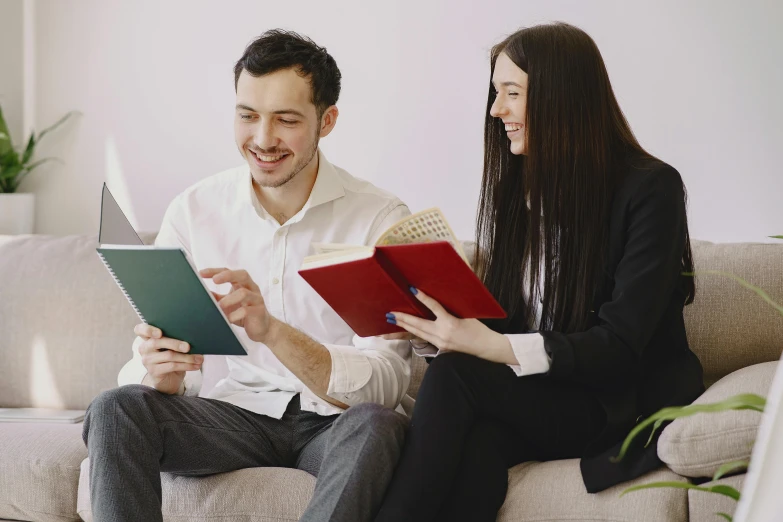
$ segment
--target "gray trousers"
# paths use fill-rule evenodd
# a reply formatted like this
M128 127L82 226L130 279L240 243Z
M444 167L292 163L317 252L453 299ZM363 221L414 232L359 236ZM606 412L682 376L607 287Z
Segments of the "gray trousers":
M302 469L317 477L314 495L301 521L370 521L376 515L401 453L408 421L406 417L380 405L368 403L351 407L343 414L326 417L300 410L298 394L291 402L281 420L257 414L218 400L167 395L143 385L128 385L102 393L90 405L84 423L83 438L90 456L90 490L93 517L98 522L141 521L162 521L161 471L186 476L200 476L253 467L285 467Z

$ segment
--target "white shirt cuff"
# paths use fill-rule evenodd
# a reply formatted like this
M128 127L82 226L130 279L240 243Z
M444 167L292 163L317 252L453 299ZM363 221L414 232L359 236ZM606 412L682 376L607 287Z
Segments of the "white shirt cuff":
M518 377L549 372L551 361L544 347L544 339L539 333L529 333L527 334L507 334L506 337L508 338L515 356L519 364L509 366Z
M372 376L372 367L366 356L353 346L325 345L331 356L332 361L331 372L327 393L331 397L339 396L343 394L353 392L365 386Z
M410 342L410 345L414 354L420 357L434 357L438 355L440 351L437 347L429 343L425 343L421 344L413 342Z

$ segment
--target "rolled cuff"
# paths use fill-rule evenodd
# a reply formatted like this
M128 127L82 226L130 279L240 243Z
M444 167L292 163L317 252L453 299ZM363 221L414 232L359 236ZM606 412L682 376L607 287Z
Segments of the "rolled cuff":
M529 333L527 334L507 334L506 337L508 338L518 364L509 366L517 376L522 376L545 373L550 370L551 360L545 350L544 339L539 333Z
M367 357L352 346L325 345L331 356L332 363L330 379L326 394L331 397L357 391L368 383L372 375L372 367Z

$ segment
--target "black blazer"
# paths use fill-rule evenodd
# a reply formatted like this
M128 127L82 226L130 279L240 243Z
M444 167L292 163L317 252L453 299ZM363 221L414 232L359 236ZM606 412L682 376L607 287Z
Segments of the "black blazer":
M686 242L686 213L684 187L679 173L669 165L656 160L640 160L628 168L613 199L610 226L607 266L595 297L590 329L572 334L542 331L546 350L551 358L550 378L582 384L597 397L606 412L607 424L603 433L589 445L581 461L581 471L588 492L596 492L641 475L660 466L655 441L645 449L646 436L641 436L629 455L619 464L608 460L619 453L620 444L639 419L667 406L689 404L703 392L702 366L688 344L683 317L683 310L686 294L682 272L682 260Z

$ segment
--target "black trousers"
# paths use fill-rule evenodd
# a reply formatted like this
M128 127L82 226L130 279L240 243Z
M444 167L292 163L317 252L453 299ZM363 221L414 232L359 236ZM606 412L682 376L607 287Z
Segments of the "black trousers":
M542 375L517 377L508 366L460 353L446 353L435 358L430 365L421 384L402 457L375 522L456 521L495 521L507 493L507 472L509 468L524 461L561 459L579 457L588 443L600 433L607 421L601 405L586 389L574 384L556 381Z

